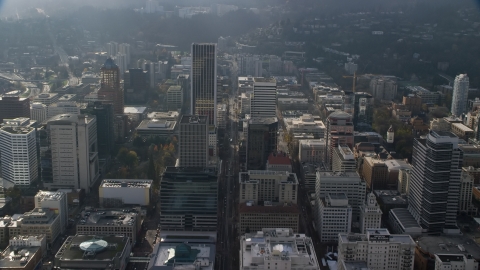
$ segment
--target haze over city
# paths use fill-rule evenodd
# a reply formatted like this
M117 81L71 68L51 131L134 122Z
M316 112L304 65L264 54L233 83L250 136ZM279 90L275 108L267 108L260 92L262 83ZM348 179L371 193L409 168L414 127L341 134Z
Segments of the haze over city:
M0 0L0 269L237 270L354 270L408 270L479 269L480 247L480 2L472 0L137 0Z

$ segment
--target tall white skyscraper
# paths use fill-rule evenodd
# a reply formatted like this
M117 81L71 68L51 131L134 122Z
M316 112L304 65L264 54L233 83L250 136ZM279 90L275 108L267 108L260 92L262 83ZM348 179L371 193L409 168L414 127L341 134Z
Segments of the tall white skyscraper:
M127 68L130 63L131 59L131 55L130 44L124 43L123 43L119 45L119 53L123 54L127 57L126 58Z
M463 152L458 146L459 138L450 132L434 131L430 131L425 139L415 139L414 142L412 160L412 173L409 185L409 211L418 222L424 228L430 233L452 232L459 231L456 222L460 193Z
M38 179L38 174L37 150L36 141L36 129L30 126L30 120L27 118L15 118L17 119L9 120L5 119L4 122L5 126L0 129L0 140L1 166L2 176L4 180L9 182L6 186L10 186L14 185L21 186L27 186Z
M467 105L469 85L469 77L465 74L461 74L456 76L454 83L451 111L452 115L459 116L463 115L462 114L467 112Z
M128 64L127 63L127 57L126 55L119 52L115 57L115 62L118 66L120 71L120 75L123 76L124 73L127 69Z
M109 57L113 57L118 54L119 48L118 43L113 41L106 44L107 49L107 53Z
M198 115L208 116L209 125L215 125L217 122L217 73L216 50L216 44L210 43L199 43L201 44L194 43L192 46L192 63L190 79L191 81L191 114Z
M275 79L271 78L266 78L259 77L255 78L254 77L253 94L251 97L251 101L250 110L251 118L261 118L276 117L276 83Z
M46 187L55 188L65 188L84 189L87 194L92 186L99 177L98 145L97 142L97 122L95 116L87 115L62 114L49 119L47 125L47 129L50 145L53 183L44 183Z

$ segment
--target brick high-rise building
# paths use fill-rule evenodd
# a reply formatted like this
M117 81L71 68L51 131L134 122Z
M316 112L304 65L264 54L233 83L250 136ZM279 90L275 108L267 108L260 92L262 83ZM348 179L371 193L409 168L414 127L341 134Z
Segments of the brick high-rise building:
M118 66L114 62L111 58L108 58L101 69L101 87L98 93L99 99L113 104L115 114L123 114L124 110L124 101L123 90L120 85L120 70Z

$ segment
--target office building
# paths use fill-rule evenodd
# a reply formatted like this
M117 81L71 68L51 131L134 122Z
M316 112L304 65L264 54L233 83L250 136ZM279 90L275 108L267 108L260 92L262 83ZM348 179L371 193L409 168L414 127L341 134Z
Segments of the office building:
M179 124L179 140L178 144L179 150L179 167L205 167L208 165L209 155L209 143L208 139L209 135L209 125L208 116L200 115L183 115Z
M475 139L475 134L474 130L465 125L461 123L453 123L452 122L450 131L458 137L468 142L470 138L471 139Z
M362 234L366 234L368 229L376 229L381 227L382 212L377 202L376 197L373 193L369 193L365 202L360 208L360 231Z
M373 98L371 94L363 92L356 92L351 94L352 95L351 99L353 110L353 117L354 129L357 131L369 131L372 129L373 117L373 108L374 110Z
M338 240L339 233L349 234L351 232L352 216L352 207L348 203L348 199L345 193L329 193L319 201L319 222L317 225L317 231L320 233L320 242L333 242Z
M291 229L297 233L299 224L298 217L299 213L297 207L298 179L294 173L272 171L250 170L246 172L239 173L240 196L240 206L239 210L240 216L240 234L248 230L253 231L257 231L261 229L275 224L279 224L283 227Z
M320 270L320 265L316 255L312 239L304 234L298 234L290 229L284 228L262 228L262 230L245 234L240 237L240 247L239 270L257 270L280 269L290 270L294 269L311 270Z
M279 171L284 172L286 171L291 173L292 171L292 163L289 157L286 153L280 152L274 152L269 155L266 166L266 170L271 171Z
M137 241L137 236L141 228L141 219L137 211L129 209L113 210L99 209L99 211L90 213L90 212L82 214L80 222L77 223L76 230L77 234L87 234L95 232L95 235L101 236L116 235L121 235L128 238L134 245Z
M156 270L163 269L167 270L172 269L192 269L211 270L215 270L216 254L216 233L204 232L189 232L169 231L167 232L161 231L159 237L162 241L157 243L153 248L151 259L145 269L152 270ZM217 263L219 263L217 258Z
M215 125L217 121L217 73L216 50L216 44L208 43L204 43L198 44L194 43L191 50L192 54L192 64L190 77L191 81L191 114L209 117L208 118L208 125Z
M416 239L417 247L415 250L415 269L423 270L434 269L478 269L478 263L480 260L480 247L472 241L470 237L462 235L436 235L432 236L424 235ZM437 265L435 261L435 255L440 256L440 255L463 256L468 261L467 265L471 266L473 262L474 268L462 268L463 266L459 264L457 259L453 259L453 263L449 265L447 259L444 260L446 264L442 263L438 265L445 268L432 268Z
M120 115L123 114L124 106L124 100L123 91L120 85L120 69L111 58L108 58L104 64L101 69L101 85L98 94L99 99L108 103L113 104L114 114Z
M140 68L136 68L134 69L130 69L124 72L124 98L125 104L133 105L138 104L145 104L147 100L148 89L149 89L147 72Z
M460 270L474 270L478 269L478 262L472 257L468 255L458 254L435 254L435 270L457 269Z
M312 163L324 163L326 154L326 140L322 138L322 139L303 140L299 140L299 161L303 163L303 162Z
M447 132L440 132L430 131L425 139L415 139L414 143L412 159L412 172L411 179L409 183L409 209L414 218L430 233L437 232L453 232L458 231L456 224L456 220L461 182L462 160L463 154L458 145L459 139L454 134Z
M303 180L303 183L308 195L314 195L316 183L317 175L316 176L317 171L325 171L326 169L324 164L322 163L309 163L303 162L300 166L300 179Z
M411 176L411 169L401 169L399 170L398 181L398 192L402 194L408 194L409 190L409 184Z
M175 134L177 125L177 121L170 118L157 118L153 119L146 119L141 122L136 129L137 134L145 139L154 136L169 138Z
M36 103L40 103L45 105L48 106L54 103L58 102L59 98L60 98L59 94L55 93L41 93L33 99L33 102Z
M86 106L83 104L79 104L75 102L69 101L62 101L64 102L59 102L50 104L48 107L47 118L49 119L57 115L62 114L80 114L80 110Z
M22 215L15 221L10 223L8 227L10 239L14 236L22 235L37 234L45 234L47 243L52 244L61 233L60 216L53 210L46 208L35 208L32 210L27 212Z
M354 262L359 261L366 262L367 266L372 269L407 270L413 270L414 262L414 254L416 245L410 235L392 234L386 229L367 229L365 234L350 234L342 233L338 235L338 262ZM339 268L341 270L347 269Z
M118 48L118 52L126 56L126 60L127 66L130 65L131 59L131 51L130 44L124 43L120 44L119 44Z
M331 167L332 163L334 149L340 145L346 145L352 149L354 142L354 135L353 119L351 115L342 111L335 111L328 116L327 121L327 154L326 158L328 166Z
M251 110L250 111L251 99L251 94L249 93L242 93L240 99L241 97L241 115L244 116L247 114L250 114Z
M30 119L33 120L37 121L37 123L40 123L47 119L47 113L48 109L47 106L41 103L33 103L30 108Z
M240 197L239 202L242 203L249 202L253 204L257 204L265 201L283 203L292 203L296 204L297 202L298 180L296 174L285 171L274 171L250 170L247 172L239 172Z
M74 236L68 236L56 254L54 260L54 264L57 269L96 269L100 270L111 269L117 269L121 270L125 268L128 262L127 259L130 255L131 249L133 245L128 241L128 237L118 235L98 236L93 232L89 234L78 234Z
M171 85L167 91L167 106L169 110L175 110L182 109L183 105L184 98L183 94L183 90L181 86L182 85Z
M153 180L145 179L104 179L99 186L99 201L102 206L107 207L121 207L125 205L132 205L149 206L152 194L152 184Z
M7 187L13 185L27 187L38 179L38 169L36 133L36 129L30 126L30 120L27 118L18 118L14 119L5 119L4 126L0 128L0 148L1 174L4 181L10 184L3 183Z
M217 109L217 124L216 126L220 129L221 129L225 130L229 116L227 108L227 104L218 104Z
M458 211L461 213L465 213L469 214L476 213L476 209L473 205L472 199L473 193L474 184L474 180L473 176L464 171L462 167L462 170L460 180L459 200L458 203Z
M0 269L17 270L29 270L40 269L42 265L42 258L47 255L46 244L46 240L44 235L22 235L18 236L12 237L7 248L0 253Z
M212 169L185 167L167 167L162 176L160 192L160 225L162 230L204 231L217 231L217 209L218 187L217 176L216 172Z
M326 128L323 122L319 118L314 116L310 114L304 114L299 118L284 118L284 124L287 132L294 134L307 133L311 133L315 139L321 139L325 138Z
M334 150L333 152L332 169L333 172L339 172L356 171L356 161L353 153L348 145L343 145L339 144Z
M454 83L453 93L452 98L451 113L455 116L460 116L463 114L467 113L467 106L469 86L469 77L465 74L461 74L456 76Z
M47 208L53 211L59 215L60 223L60 227L61 233L64 233L66 228L68 224L69 213L68 212L68 204L67 197L66 193L58 191L44 191L40 190L35 196L34 201L35 199L35 208Z
M250 114L252 118L259 118L276 117L276 95L277 89L276 84L276 80L272 78L266 78L258 77L254 78L253 89L253 94L250 100L251 103L250 108Z
M265 169L265 165L267 161L268 157L272 152L276 152L277 146L277 142L278 120L274 117L270 118L253 118L248 120L247 149L247 169L252 170Z
M27 98L21 98L17 96L4 96L0 98L0 122L3 122L4 119L12 119L22 117L26 118L30 117L30 100Z
M388 168L385 160L374 157L364 157L362 167L362 174L367 184L368 188L372 190L375 189L389 189L389 185L391 187L396 183L388 183Z
M373 97L380 100L390 101L394 99L397 93L397 84L395 80L390 78L382 77L376 77L371 80L370 85L370 90L371 92Z
M114 113L112 104L105 104L100 101L98 101L88 105L87 107L81 110L81 113L84 114L94 115L96 119L97 125L97 134L98 154L100 159L109 159L112 154L114 147Z
M109 57L114 57L119 51L119 47L117 42L113 42L113 41L106 44L106 48L108 56Z
M50 148L45 151L50 151L50 162L52 166L51 178L53 182L45 182L44 185L51 188L63 188L84 189L86 193L89 193L91 188L99 177L99 166L97 144L97 124L95 116L83 115L62 114L49 119L47 123L47 131Z
M320 171L316 172L317 177L315 191L315 203L316 207L320 205L320 200L325 197L330 193L345 193L352 208L352 216L354 221L357 221L360 216L360 207L365 201L366 187L365 183L356 172L342 172ZM318 222L318 213L319 209L317 208L314 214Z
M430 105L438 104L440 100L441 95L440 92L432 92L421 86L407 86L406 88L409 90L421 99L422 104L432 104Z

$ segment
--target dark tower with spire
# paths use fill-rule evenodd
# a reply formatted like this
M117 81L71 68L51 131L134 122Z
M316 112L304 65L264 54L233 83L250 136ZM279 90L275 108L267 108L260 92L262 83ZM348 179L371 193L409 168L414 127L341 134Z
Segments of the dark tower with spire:
M109 103L113 104L115 114L124 114L124 101L123 90L120 84L120 71L118 66L114 62L111 58L108 58L104 64L101 69L101 87L98 93L99 99L105 103Z

